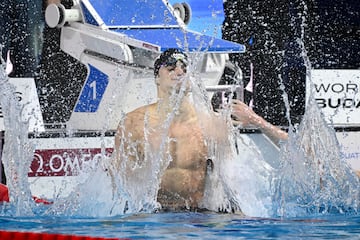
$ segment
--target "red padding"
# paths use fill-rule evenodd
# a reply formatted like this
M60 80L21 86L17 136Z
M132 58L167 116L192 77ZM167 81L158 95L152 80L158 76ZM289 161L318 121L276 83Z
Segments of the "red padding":
M36 204L37 203L41 203L45 205L53 204L53 202L45 200L46 199L39 198L35 196L32 196L32 197Z
M0 203L3 202L9 202L9 196L8 189L6 185L0 183Z
M6 231L0 230L0 239L3 240L12 240L16 239L27 240L119 240L122 238L106 238L98 237L78 236L74 235L56 234L44 233L24 232L20 232Z
M9 202L9 196L8 187L5 185L0 183L0 203L3 202ZM39 198L35 196L32 196L32 197L36 204L37 203L41 203L46 205L54 203L46 200L46 199Z

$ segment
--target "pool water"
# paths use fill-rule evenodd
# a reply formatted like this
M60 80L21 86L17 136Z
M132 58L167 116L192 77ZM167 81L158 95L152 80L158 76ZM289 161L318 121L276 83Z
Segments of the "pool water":
M258 239L360 239L360 215L342 215L342 214L283 219L275 218L248 218L230 214L184 212L182 213L167 213L137 214L118 216L109 218L43 217L10 217L0 216L0 229L11 231L26 231L46 233L69 234L83 236L118 238L143 239Z

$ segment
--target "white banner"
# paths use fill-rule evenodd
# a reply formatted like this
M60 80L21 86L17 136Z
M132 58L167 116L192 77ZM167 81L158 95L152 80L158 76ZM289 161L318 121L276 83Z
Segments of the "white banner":
M337 132L336 135L340 145L341 153L341 158L347 162L353 169L360 172L360 146L358 142L359 142L360 136L360 132Z
M311 79L308 79L307 86L307 99L312 93L318 105L324 114L326 119L330 123L332 119L334 126L354 126L360 125L360 70L323 69L311 70Z

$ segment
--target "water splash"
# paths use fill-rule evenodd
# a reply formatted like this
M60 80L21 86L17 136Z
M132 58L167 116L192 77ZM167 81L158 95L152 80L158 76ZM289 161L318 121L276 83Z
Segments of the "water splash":
M285 217L294 216L303 216L308 214L327 213L338 212L336 213L353 212L357 212L359 208L359 180L347 162L341 159L340 154L340 147L337 141L334 130L326 123L315 101L311 97L304 116L297 133L290 136L289 140L283 147L281 151L281 167L277 170L279 178L276 179L274 201L276 215Z
M268 208L271 204L270 184L272 167L265 161L261 153L255 143L247 136L239 133L239 129L235 129L230 118L231 107L226 107L217 114L221 122L227 122L226 127L222 124L216 125L217 137L221 132L227 136L223 139L220 137L216 139L212 138L205 139L208 149L209 156L213 161L213 168L207 170L207 175L205 192L202 207L218 212L234 212L251 216L269 216ZM199 122L206 123L211 119L215 118L215 113L212 108L211 103L200 75L196 75L197 69L195 68L189 71L196 74L191 78L192 99L197 112L202 113L199 116ZM203 53L195 55L197 63L203 57ZM227 97L232 98L232 93ZM206 130L203 135L207 135Z
M23 122L21 118L21 113L22 109L18 101L15 96L15 87L10 83L5 70L6 66L5 61L1 61L5 64L0 65L0 103L4 114L5 140L3 151L2 160L7 178L7 182L9 190L10 200L11 201L8 214L18 216L29 216L33 215L34 204L31 198L31 194L27 176L31 161L33 159L34 147L28 140L28 122ZM5 203L4 207L8 207Z
M45 214L85 216L97 217L102 216L110 216L143 212L153 212L161 207L157 201L157 194L161 181L161 177L168 165L172 160L169 151L169 143L173 140L168 137L170 125L184 97L187 93L187 86L188 82L186 78L182 83L179 91L173 90L170 100L173 111L169 112L157 131L157 144L153 144L148 140L154 137L150 130L149 123L149 116L145 113L144 134L144 159L136 154L134 162L128 154L129 150L125 148L124 142L121 143L119 149L115 149L113 156L107 159L93 172L88 175L88 179L76 188L75 192L65 199L59 199ZM129 152L136 152L136 143L128 143L128 148L133 149ZM124 130L124 121L126 116L124 113L119 126ZM116 160L117 156L120 156L121 161ZM127 139L128 136L122 136L122 139Z
M281 163L280 168L276 172L272 187L274 192L273 200L274 204L273 211L274 216L288 217L299 216L304 216L310 214L356 212L359 210L359 179L353 171L346 161L342 160L340 153L340 146L337 140L333 127L329 125L318 107L314 97L314 87L311 79L311 63L308 57L304 42L307 11L307 5L303 2L301 4L303 11L300 15L300 35L295 42L301 49L300 53L306 67L306 78L307 76L310 91L307 92L308 98L304 115L300 124L297 129L290 125L289 132L289 139L287 143L282 146L280 159ZM293 17L292 21L294 25L297 20ZM290 105L285 101L288 110ZM286 94L284 94L287 101Z

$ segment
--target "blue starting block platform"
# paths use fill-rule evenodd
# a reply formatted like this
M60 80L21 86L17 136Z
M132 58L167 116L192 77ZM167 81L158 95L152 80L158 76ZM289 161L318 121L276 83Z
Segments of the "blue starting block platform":
M150 44L155 46L159 46L161 52L169 48L178 48L185 49L190 52L195 51L220 52L226 53L235 52L245 52L245 46L240 44L209 36L203 34L188 30L182 25L176 17L170 4L165 4L162 0L142 1L114 0L103 1L91 0L86 1L81 1L81 9L82 9L85 23L100 27L107 30L123 34L127 36Z

